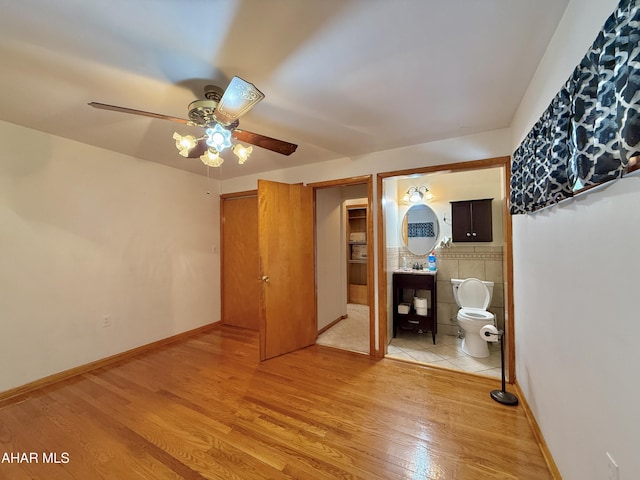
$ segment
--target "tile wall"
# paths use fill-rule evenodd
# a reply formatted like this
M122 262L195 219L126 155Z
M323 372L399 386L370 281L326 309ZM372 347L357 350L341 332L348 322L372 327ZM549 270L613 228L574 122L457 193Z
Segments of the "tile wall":
M488 309L496 316L498 328L504 328L504 287L503 264L503 246L462 246L458 244L448 248L436 249L437 267L437 302L438 334L457 335L458 329L456 318L458 307L453 296L452 286L450 280L454 278L464 279L472 277L495 282L491 304ZM427 262L427 256L413 256L406 248L390 247L387 251L387 266L389 273L401 267L404 257L408 265ZM394 308L390 305L389 312Z

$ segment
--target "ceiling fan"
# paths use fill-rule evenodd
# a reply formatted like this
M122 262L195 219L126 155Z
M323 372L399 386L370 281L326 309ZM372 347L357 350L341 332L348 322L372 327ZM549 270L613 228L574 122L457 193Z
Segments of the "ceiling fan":
M217 167L221 165L223 161L219 154L227 148L232 149L241 164L245 162L252 150L252 146L246 147L239 143L233 144L231 139L253 145L285 155L291 155L296 149L298 145L259 134L239 129L239 117L246 113L265 97L254 85L234 75L225 91L220 86L208 85L204 88L204 100L195 100L188 105L188 119L95 102L88 103L91 107L160 119L205 128L205 134L201 137L174 133L173 137L180 155L190 158L198 157L207 165Z

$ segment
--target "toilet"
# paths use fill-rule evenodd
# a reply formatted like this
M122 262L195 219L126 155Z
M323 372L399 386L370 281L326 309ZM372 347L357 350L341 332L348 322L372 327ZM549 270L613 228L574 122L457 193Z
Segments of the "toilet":
M451 279L455 301L460 308L457 314L457 322L464 332L464 338L462 344L463 351L472 357L485 358L489 356L487 341L479 335L480 330L484 325L491 324L495 326L495 316L485 309L490 303L493 291L494 282L483 281L474 278L466 279Z

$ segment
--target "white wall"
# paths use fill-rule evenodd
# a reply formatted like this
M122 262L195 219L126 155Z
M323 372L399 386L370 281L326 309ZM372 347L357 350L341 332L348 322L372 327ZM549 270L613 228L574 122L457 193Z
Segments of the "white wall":
M341 188L325 188L316 190L316 234L317 298L318 306L317 319L319 331L346 313L345 261L345 243L343 227L342 201L343 201Z
M497 157L511 154L511 129L503 129L483 133L383 151L357 157L344 158L332 161L306 165L225 180L222 184L222 194L256 189L258 178L289 183L302 182L310 183L399 170ZM299 148L292 158L299 154L304 156L304 149Z
M383 207L385 223L384 227L385 231L385 240L387 252L386 264L387 266L386 277L386 285L387 307L385 312L387 320L387 328L386 332L387 342L390 342L393 337L393 272L394 268L392 258L389 257L388 252L395 247L403 247L402 236L398 227L401 223L402 219L399 215L398 192L398 180L394 177L388 177L383 182Z
M535 416L564 480L593 480L607 478L607 451L619 463L621 480L640 478L640 410L637 405L640 388L638 380L640 324L638 313L638 241L640 229L640 176L634 175L535 214L513 216L514 290L516 333L517 379ZM518 111L513 124L513 150L535 122L585 53L602 25L618 3L614 0L572 0L563 19Z
M207 196L207 188L219 189L216 181L168 167L103 150L0 121L0 366L0 392L22 385L31 381L219 320L220 312L219 256L214 250L219 251L219 198L216 192ZM105 315L109 316L110 328L101 327Z

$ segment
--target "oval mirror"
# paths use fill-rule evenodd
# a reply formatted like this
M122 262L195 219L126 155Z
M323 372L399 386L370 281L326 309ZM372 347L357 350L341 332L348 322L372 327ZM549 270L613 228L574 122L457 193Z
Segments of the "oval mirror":
M421 204L411 206L404 216L402 224L402 236L404 244L411 253L415 255L426 255L434 249L439 235L439 228L438 219L435 212L428 205Z

